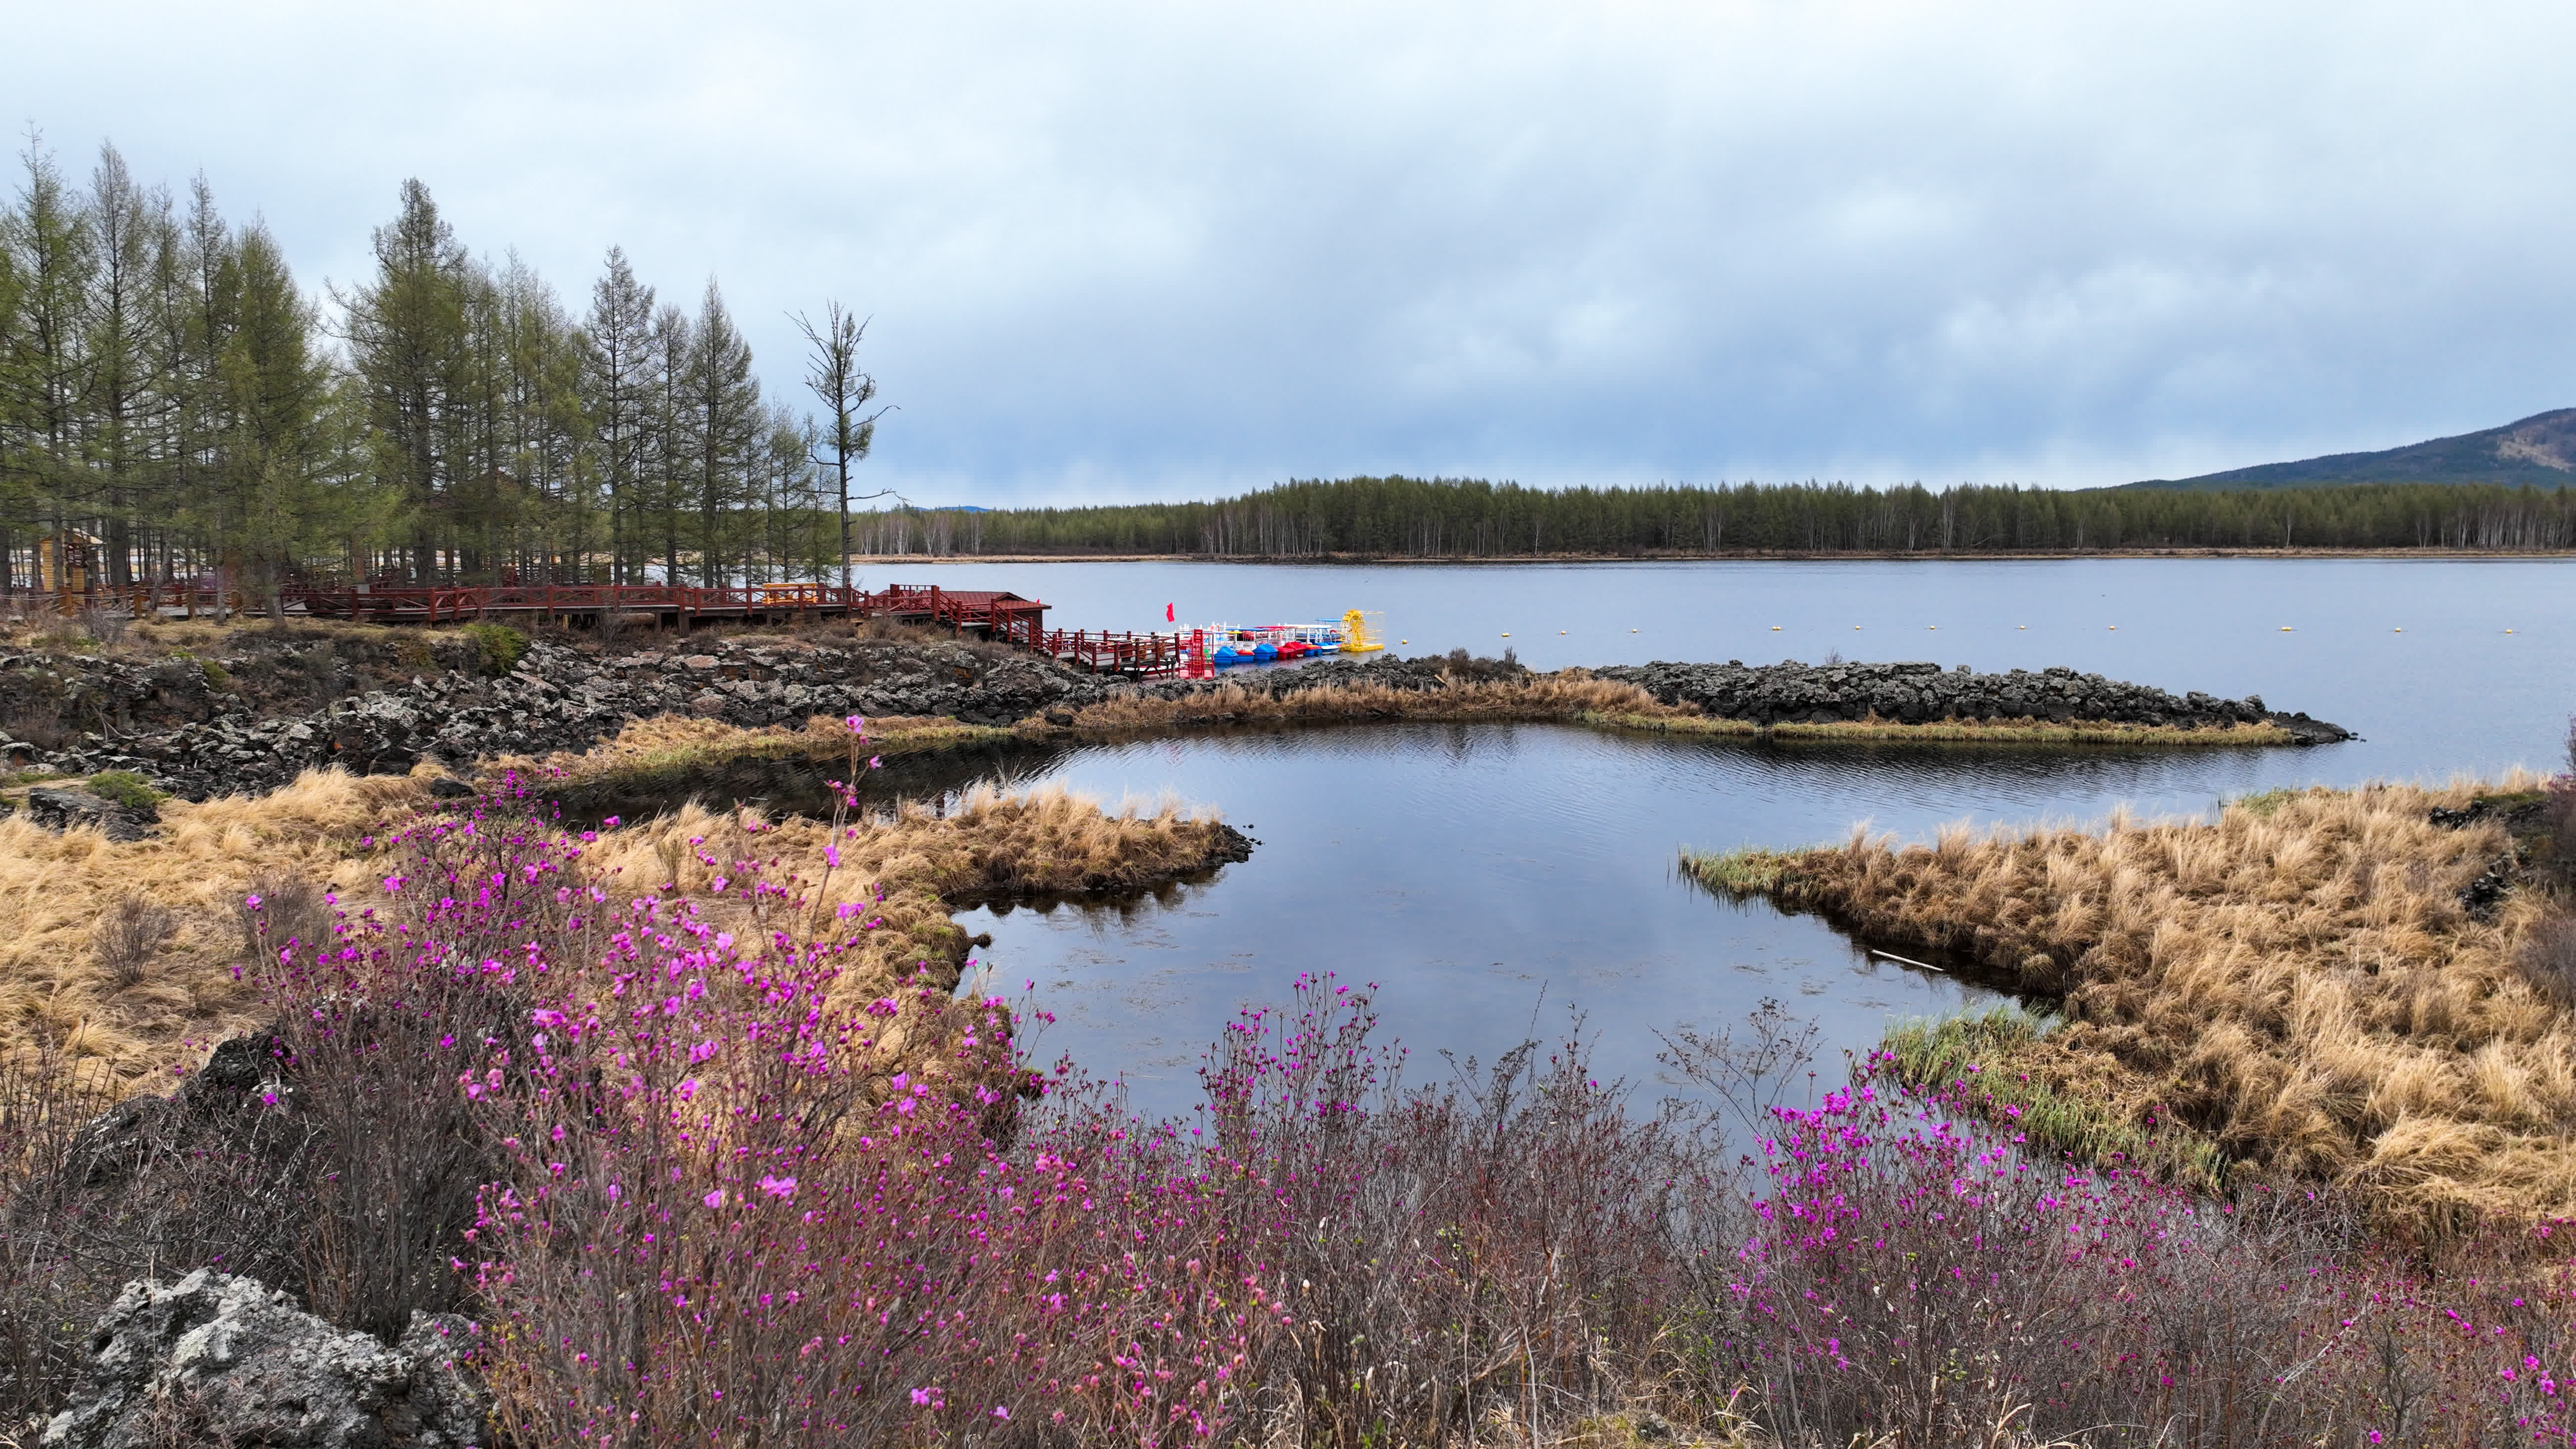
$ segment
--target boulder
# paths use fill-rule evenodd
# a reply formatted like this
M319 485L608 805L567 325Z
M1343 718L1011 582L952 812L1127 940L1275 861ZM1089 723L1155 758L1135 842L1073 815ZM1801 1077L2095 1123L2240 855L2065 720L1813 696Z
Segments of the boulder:
M31 789L27 797L27 817L32 823L58 831L84 826L95 826L113 840L128 841L145 838L159 822L158 810L150 805L132 806L121 805L77 786L39 787Z
M443 1449L491 1443L484 1424L489 1403L462 1366L475 1330L459 1316L416 1314L400 1342L390 1347L369 1335L335 1328L255 1280L199 1268L172 1284L143 1279L127 1284L90 1335L87 1389L46 1428L42 1443L62 1449L153 1449L173 1442L260 1445L275 1449Z

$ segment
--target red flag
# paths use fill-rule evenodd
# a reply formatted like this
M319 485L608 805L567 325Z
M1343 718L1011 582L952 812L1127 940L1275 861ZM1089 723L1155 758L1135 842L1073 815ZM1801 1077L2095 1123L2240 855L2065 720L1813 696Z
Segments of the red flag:
M1175 605L1167 602L1166 615L1167 622L1172 622L1176 621Z

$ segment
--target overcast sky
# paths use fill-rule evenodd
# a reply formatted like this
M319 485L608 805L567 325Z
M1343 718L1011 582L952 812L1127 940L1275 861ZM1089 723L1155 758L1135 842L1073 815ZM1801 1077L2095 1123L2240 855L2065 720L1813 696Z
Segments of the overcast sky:
M13 6L0 30L0 96L81 177L109 138L146 179L206 173L228 213L265 216L310 286L354 278L406 175L423 179L471 248L532 261L579 311L612 242L668 297L691 302L712 273L750 332L774 394L797 386L799 345L783 314L836 297L873 319L868 360L894 403L871 472L922 501L996 503L1209 496L1296 477L1401 471L1563 484L1807 478L2086 486L2414 441L2576 403L2576 8L2565 4L2155 3L1252 4L1022 3L209 4Z

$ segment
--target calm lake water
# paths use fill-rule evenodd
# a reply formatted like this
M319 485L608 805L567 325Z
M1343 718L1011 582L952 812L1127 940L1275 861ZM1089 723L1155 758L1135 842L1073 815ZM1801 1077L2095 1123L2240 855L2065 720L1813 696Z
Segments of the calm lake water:
M1154 627L1170 602L1184 621L1262 622L1383 609L1404 653L1512 648L1537 668L1665 659L1921 659L1993 669L2064 664L2174 689L2262 697L2357 729L2365 740L2311 750L2042 752L1877 745L1783 747L1606 736L1554 726L1402 726L1225 736L1073 750L1023 771L1104 798L1171 796L1212 807L1262 842L1251 861L1144 901L970 913L986 984L1016 996L1025 981L1059 1021L1040 1047L1126 1079L1144 1104L1179 1111L1192 1100L1199 1052L1243 1001L1278 1001L1300 971L1378 983L1385 1029L1412 1049L1415 1075L1446 1070L1436 1052L1490 1058L1531 1035L1552 1039L1581 1008L1603 1072L1652 1084L1659 1030L1726 1027L1767 996L1823 1026L1830 1070L1896 1017L1945 1012L1986 998L1957 977L1873 959L1818 921L1723 902L1676 877L1679 849L1837 840L1858 820L1915 837L1946 821L2092 820L2123 803L2147 815L2206 812L2219 797L2280 786L2491 773L2516 764L2557 769L2576 690L2576 565L2560 562L2127 560L1926 564L1885 562L1343 567L1123 564L877 567L870 580L1004 588L1047 599L1062 626Z

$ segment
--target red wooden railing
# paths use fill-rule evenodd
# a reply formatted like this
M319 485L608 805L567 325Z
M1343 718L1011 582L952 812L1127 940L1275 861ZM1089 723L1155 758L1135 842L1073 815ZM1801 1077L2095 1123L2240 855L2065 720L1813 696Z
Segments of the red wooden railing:
M1140 632L1048 629L1045 603L993 591L949 591L937 586L894 585L873 591L819 583L782 583L739 586L519 584L460 586L289 587L281 599L310 616L385 624L440 625L496 617L570 618L629 613L669 616L685 626L701 620L817 616L888 617L981 632L997 641L1098 671L1148 675L1205 672L1205 648L1192 631ZM165 583L32 596L69 615L94 607L145 618L167 608L215 610L217 596L209 589ZM225 606L238 614L244 603L237 591L225 594Z

